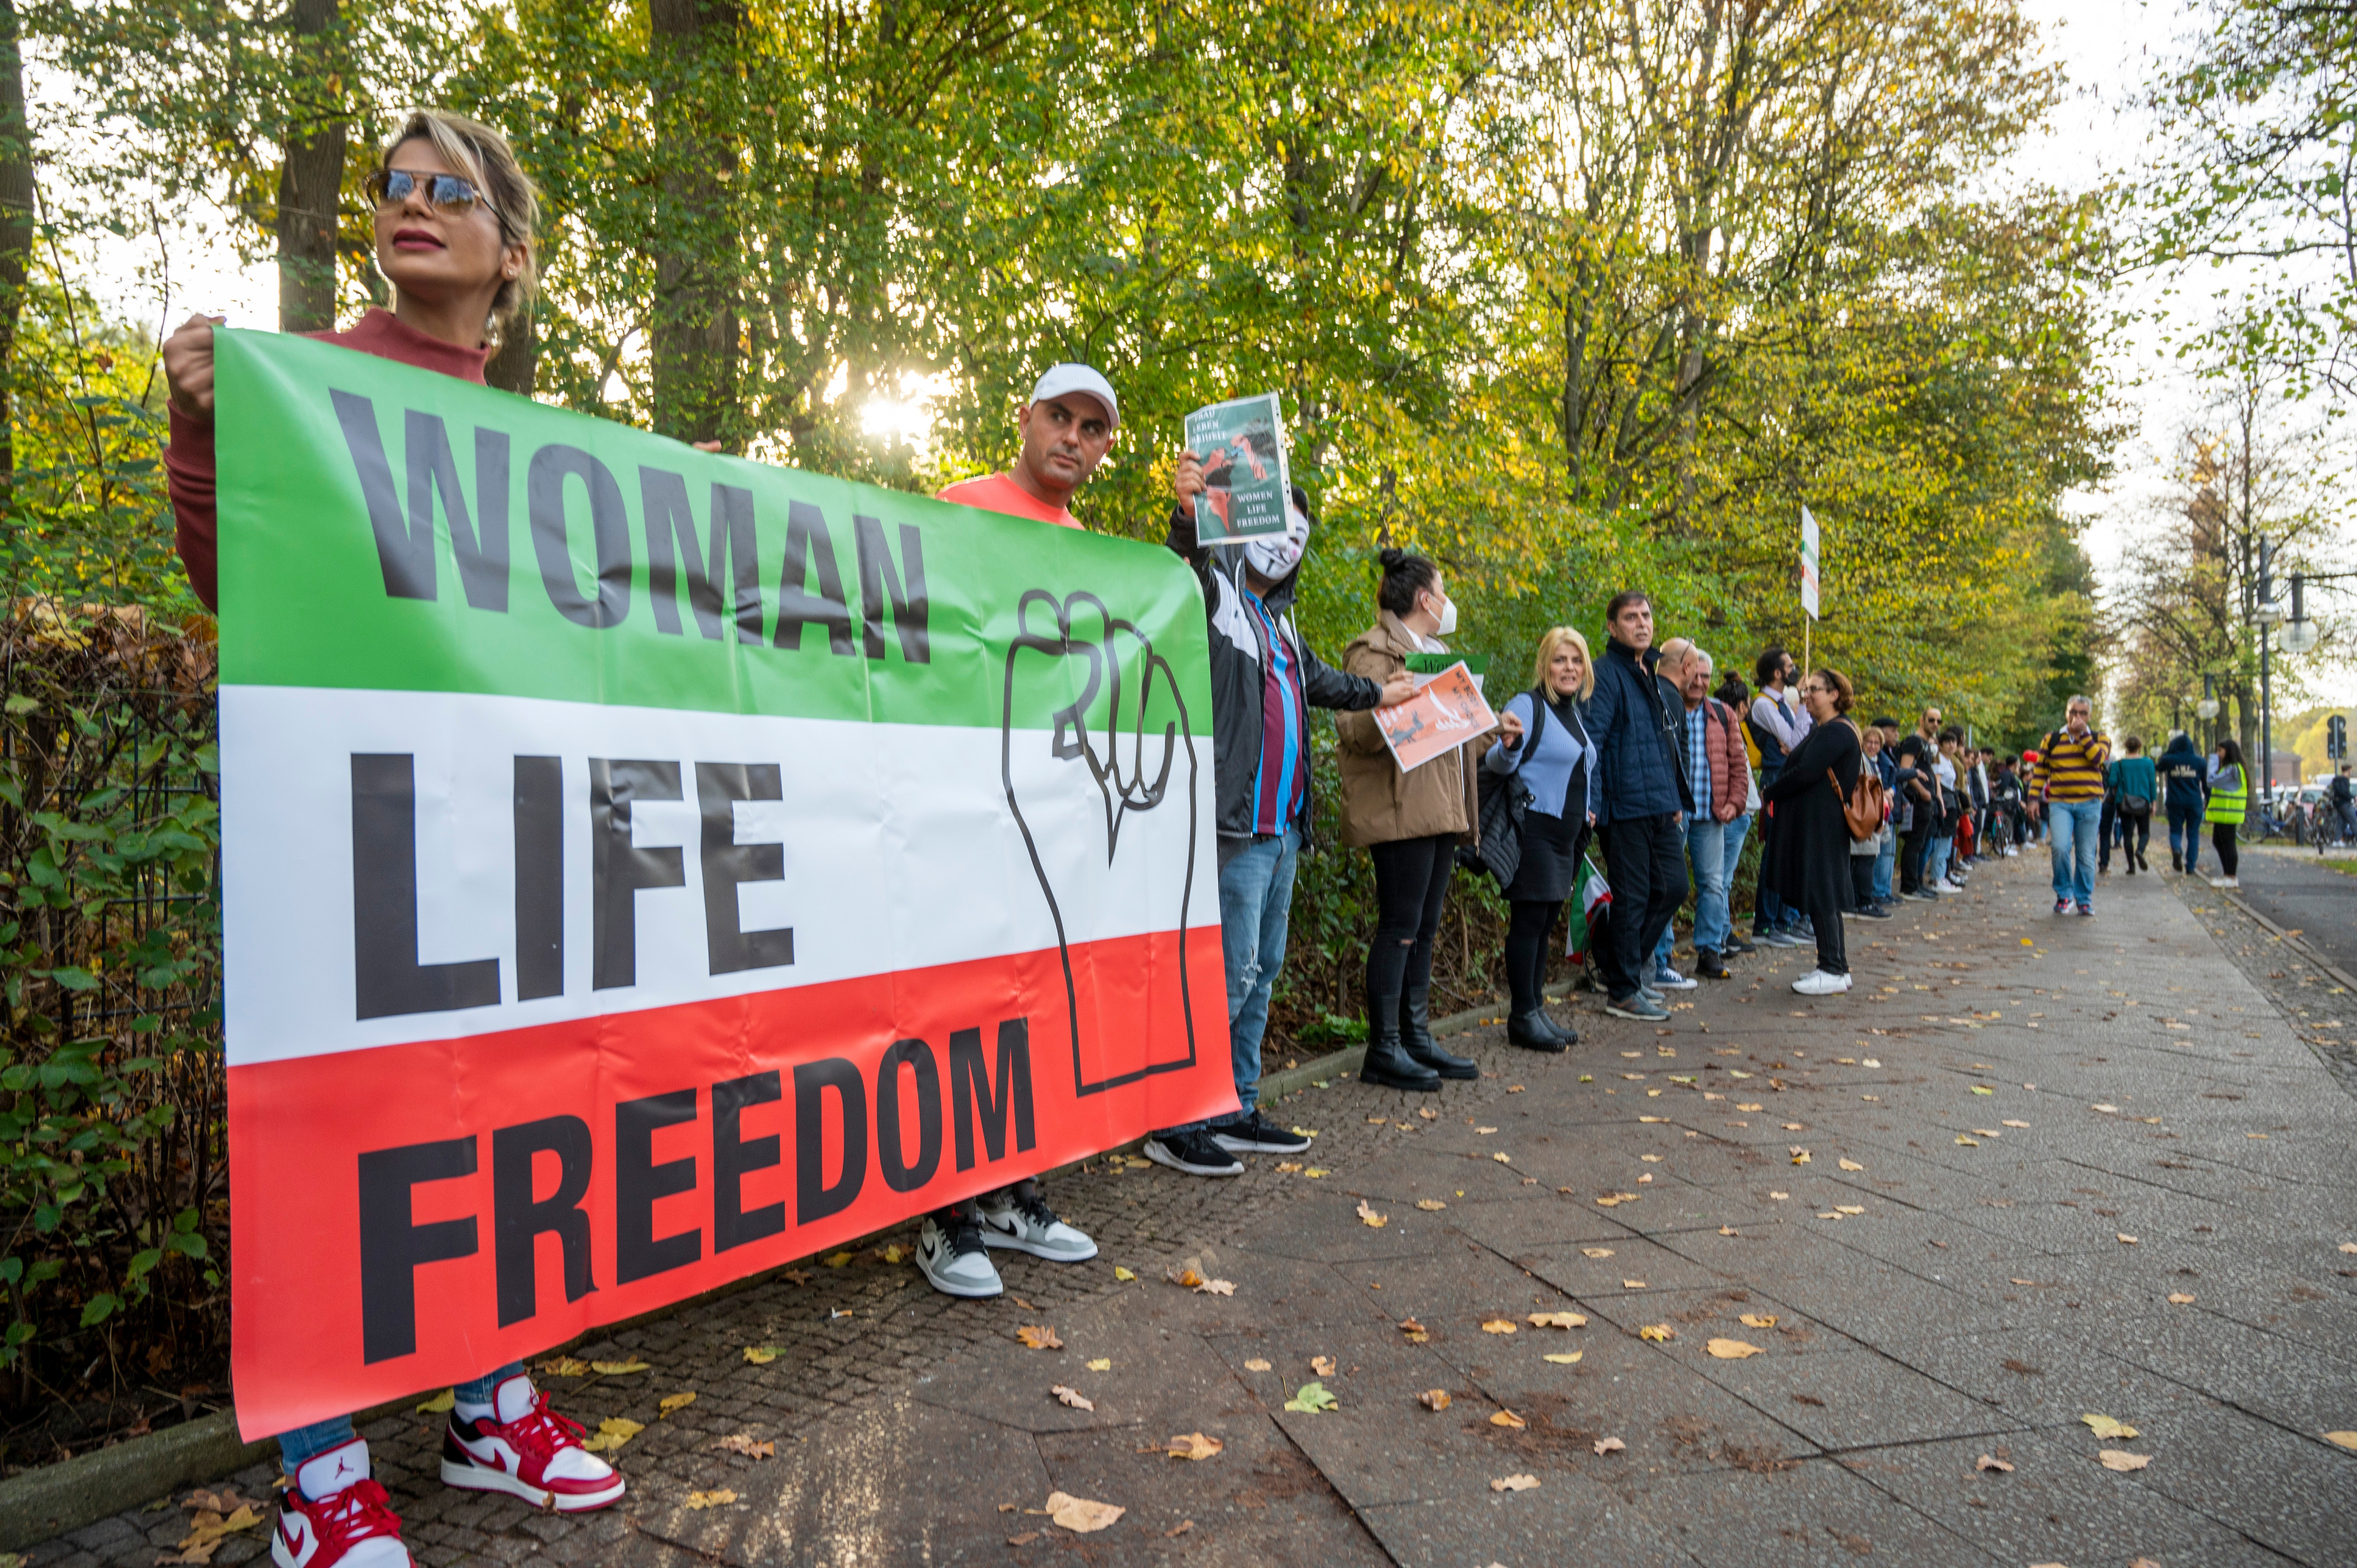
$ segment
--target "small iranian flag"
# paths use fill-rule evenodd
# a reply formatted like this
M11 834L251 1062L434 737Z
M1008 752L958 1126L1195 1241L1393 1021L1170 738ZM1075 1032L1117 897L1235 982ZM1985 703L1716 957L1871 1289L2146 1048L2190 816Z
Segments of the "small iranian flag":
M1610 891L1604 875L1583 855L1567 919L1566 958L1585 961L1590 933L1598 917L1598 911L1609 908L1611 900Z

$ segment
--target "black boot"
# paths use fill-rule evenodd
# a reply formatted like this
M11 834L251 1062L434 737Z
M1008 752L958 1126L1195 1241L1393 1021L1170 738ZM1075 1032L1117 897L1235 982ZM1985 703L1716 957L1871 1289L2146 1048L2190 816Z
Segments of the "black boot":
M1411 985L1404 991L1399 1013L1402 1047L1409 1058L1437 1073L1443 1079L1471 1079L1479 1078L1478 1065L1438 1046L1430 1032L1428 1008L1429 984Z
M1542 1006L1528 1011L1512 1014L1508 1021L1507 1034L1510 1043L1523 1048L1551 1053L1561 1053L1577 1040L1576 1033L1566 1037L1565 1031L1555 1025Z
M1439 1074L1405 1054L1399 1036L1399 1000L1396 993L1386 997L1368 997L1369 1036L1360 1075L1361 1081L1370 1085L1415 1091L1434 1091L1439 1088Z
M1716 950L1697 948L1695 973L1696 979L1726 979L1729 977L1721 954Z

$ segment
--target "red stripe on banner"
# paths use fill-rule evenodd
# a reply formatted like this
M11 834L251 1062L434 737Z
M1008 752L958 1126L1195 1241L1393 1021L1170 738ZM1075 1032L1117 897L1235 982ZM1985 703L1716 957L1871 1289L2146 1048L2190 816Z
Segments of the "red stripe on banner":
M476 1375L576 1336L1162 1128L1234 1109L1220 930L1203 926L1184 934L1188 1009L1179 1006L1179 932L1109 940L1071 949L1069 972L1082 1022L1076 1039L1059 949L479 1036L231 1068L228 1090L232 1181L233 1365L240 1428L249 1440Z

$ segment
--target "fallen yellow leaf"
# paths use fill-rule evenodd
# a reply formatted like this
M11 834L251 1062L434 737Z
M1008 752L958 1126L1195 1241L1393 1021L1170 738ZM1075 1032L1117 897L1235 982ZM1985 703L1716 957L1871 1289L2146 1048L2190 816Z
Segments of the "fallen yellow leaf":
M1125 1508L1102 1502L1075 1498L1060 1491L1052 1492L1047 1499L1046 1511L1053 1522L1077 1533L1087 1533L1104 1529L1115 1522L1127 1511Z
M1953 1141L1957 1145L1976 1147L1980 1146L1978 1140L1973 1137L1959 1134Z
M695 1402L698 1397L697 1392L685 1391L662 1398L659 1401L659 1419L667 1419L669 1415Z
M1855 1216L1862 1215L1865 1211L1862 1206L1849 1206L1838 1205L1835 1207L1836 1212L1846 1215Z
M1419 1199L1415 1206L1418 1209L1429 1212L1444 1210L1448 1206L1444 1201L1431 1198Z
M1028 1348L1035 1349L1061 1349L1064 1344L1051 1327L1041 1326L1022 1326L1017 1329L1015 1337Z
M1562 1311L1534 1313L1527 1316L1527 1321L1534 1326L1565 1329L1584 1326L1589 1322L1585 1316L1574 1311Z
M1837 1161L1838 1167L1844 1171L1854 1172L1863 1171L1865 1167L1858 1162L1844 1157Z
M1448 1408L1452 1402L1450 1394L1443 1389L1431 1389L1416 1395L1418 1402L1429 1410L1436 1412L1444 1411Z
M1138 1277L1135 1272L1124 1266L1116 1265L1114 1272L1117 1282L1126 1283L1135 1281Z
M1536 1488L1541 1484L1535 1477L1525 1473L1493 1479L1489 1483L1493 1492L1509 1492Z
M1601 1259L1614 1256L1614 1250L1609 1248L1597 1247L1582 1247L1583 1255L1592 1259Z
M2099 1452L2099 1461L2105 1468L2117 1472L2130 1472L2141 1470L2149 1465L2152 1456L2115 1449L2105 1449Z
M544 1375L569 1378L586 1377L591 1369L588 1362L567 1357L558 1357L545 1359L536 1364L536 1369Z
M769 1347L747 1347L743 1351L743 1358L747 1362L756 1365L766 1365L777 1359L782 1353L779 1348Z
M823 1259L823 1265L831 1268L839 1269L844 1267L853 1261L854 1254L847 1251L840 1251Z
M1387 1217L1376 1211L1368 1201L1362 1198L1358 1203L1356 1211L1362 1223L1372 1228L1383 1228L1387 1225Z
M1233 1283L1222 1279L1206 1279L1199 1288L1200 1293L1225 1296L1232 1296L1235 1290Z
M1978 1456L1976 1463L1976 1470L1984 1472L1992 1471L2003 1474L2012 1474L2015 1468L2011 1463L1997 1459L1989 1455L1985 1454Z
M2357 1431L2331 1431L2320 1434L2326 1440L2344 1448L2357 1450Z
M602 1375L614 1376L630 1375L650 1369L650 1363L633 1359L627 1360L591 1361L591 1369Z
M1566 1365L1577 1364L1580 1360L1584 1352L1576 1351L1566 1353L1548 1353L1542 1358L1548 1362Z
M737 1494L727 1488L708 1491L692 1492L686 1499L686 1507L692 1510L698 1510L725 1506L735 1503L737 1499Z
M415 1410L420 1413L441 1413L452 1411L455 1403L455 1390L447 1389L439 1394L417 1405Z
M1626 1445L1621 1439L1612 1436L1606 1436L1598 1439L1592 1445L1595 1454L1600 1456L1610 1453L1625 1451Z
M1111 1369L1112 1362L1109 1358L1098 1358L1086 1362L1087 1369L1092 1371L1105 1371Z
M1265 1371L1273 1369L1273 1363L1265 1359L1255 1358L1247 1360L1244 1364L1247 1370L1257 1371Z
M1172 1458L1198 1461L1208 1460L1223 1450L1224 1442L1198 1432L1171 1437L1168 1452Z
M1051 1386L1051 1394L1060 1402L1068 1407L1091 1412L1094 1411L1093 1402L1068 1386L1060 1384Z
M1641 1340L1655 1342L1666 1342L1675 1337L1674 1330L1665 1324L1641 1326L1638 1335Z
M1744 1326L1758 1329L1765 1329L1773 1328L1779 1321L1778 1317L1772 1315L1742 1314L1738 1319Z
M2115 1440L2133 1440L2140 1434L2136 1429L2102 1413L2085 1413L2081 1419L2099 1439Z
M1503 1428L1518 1430L1527 1428L1526 1421L1510 1410L1501 1408L1489 1418L1490 1423Z
M2027 1129L2031 1125L2025 1121L2008 1119L2002 1122L2001 1126L2017 1129Z
M644 1429L643 1424L619 1416L600 1421L598 1432L581 1444L585 1449L593 1452L610 1452L619 1449Z
M775 1441L753 1439L749 1434L738 1434L724 1437L716 1441L715 1446L745 1456L758 1459L774 1457L776 1449Z
M1764 1352L1762 1348L1742 1341L1730 1338L1716 1337L1706 1341L1706 1350L1714 1359L1740 1359Z
M1511 1157L1503 1152L1493 1153L1491 1156L1494 1162L1511 1164Z
M2123 1244L2133 1245L2138 1244L2138 1239L2135 1236L2123 1232L2115 1233L2117 1240Z
M1517 1326L1512 1319L1502 1316L1492 1316L1482 1321L1481 1327L1485 1333L1505 1335L1510 1335L1517 1332Z
M1338 1362L1332 1358L1326 1356L1317 1356L1310 1359L1311 1369L1321 1379L1333 1377L1337 1375L1339 1369Z
M2185 1293L2170 1293L2166 1299L2172 1305L2190 1305L2195 1302L2196 1298L2193 1294Z

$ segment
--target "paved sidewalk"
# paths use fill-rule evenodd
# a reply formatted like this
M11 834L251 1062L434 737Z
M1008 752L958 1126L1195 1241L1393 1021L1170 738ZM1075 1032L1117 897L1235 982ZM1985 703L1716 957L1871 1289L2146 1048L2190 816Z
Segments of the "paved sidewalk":
M2237 1565L2357 1562L2357 1458L2320 1434L2356 1427L2357 1198L2347 1177L2357 1104L2161 878L2108 881L2099 919L2052 919L2042 854L1985 867L1969 894L1850 928L1857 990L1813 1003L1786 989L1810 955L1760 953L1730 983L1691 993L1665 1028L1579 1015L1586 1043L1559 1058L1515 1051L1491 1030L1469 1037L1485 1078L1422 1098L1337 1082L1275 1108L1322 1134L1296 1173L1267 1158L1232 1182L1104 1166L1060 1181L1049 1196L1106 1244L1092 1265L1011 1264L1008 1299L952 1304L874 1254L757 1288L577 1353L642 1357L651 1372L549 1384L570 1412L647 1423L619 1455L634 1490L614 1513L569 1521L446 1493L431 1480L437 1417L399 1415L370 1433L423 1560L698 1563L1552 1563ZM178 1509L108 1521L33 1552L36 1563L148 1563L186 1529ZM1126 1509L1108 1530L1077 1536L1035 1512L1054 1490ZM1166 1456L1169 1438L1200 1432L1224 1447L1200 1463ZM738 1433L779 1443L775 1459L740 1459L714 1445ZM1285 1408L1313 1380L1335 1397L1330 1412ZM1165 1273L1191 1267L1233 1294L1182 1289ZM1024 1348L1023 1325L1051 1326L1062 1348ZM2136 1438L2098 1438L2087 1413L2133 1425ZM657 1422L659 1399L687 1391L697 1402ZM2147 1462L2125 1473L2098 1463L2107 1447ZM1534 1326L1538 1313L1577 1313L1584 1326ZM241 1563L261 1544L245 1536L213 1560ZM734 1503L692 1509L688 1494L722 1489ZM1721 1359L1715 1338L1758 1348Z

